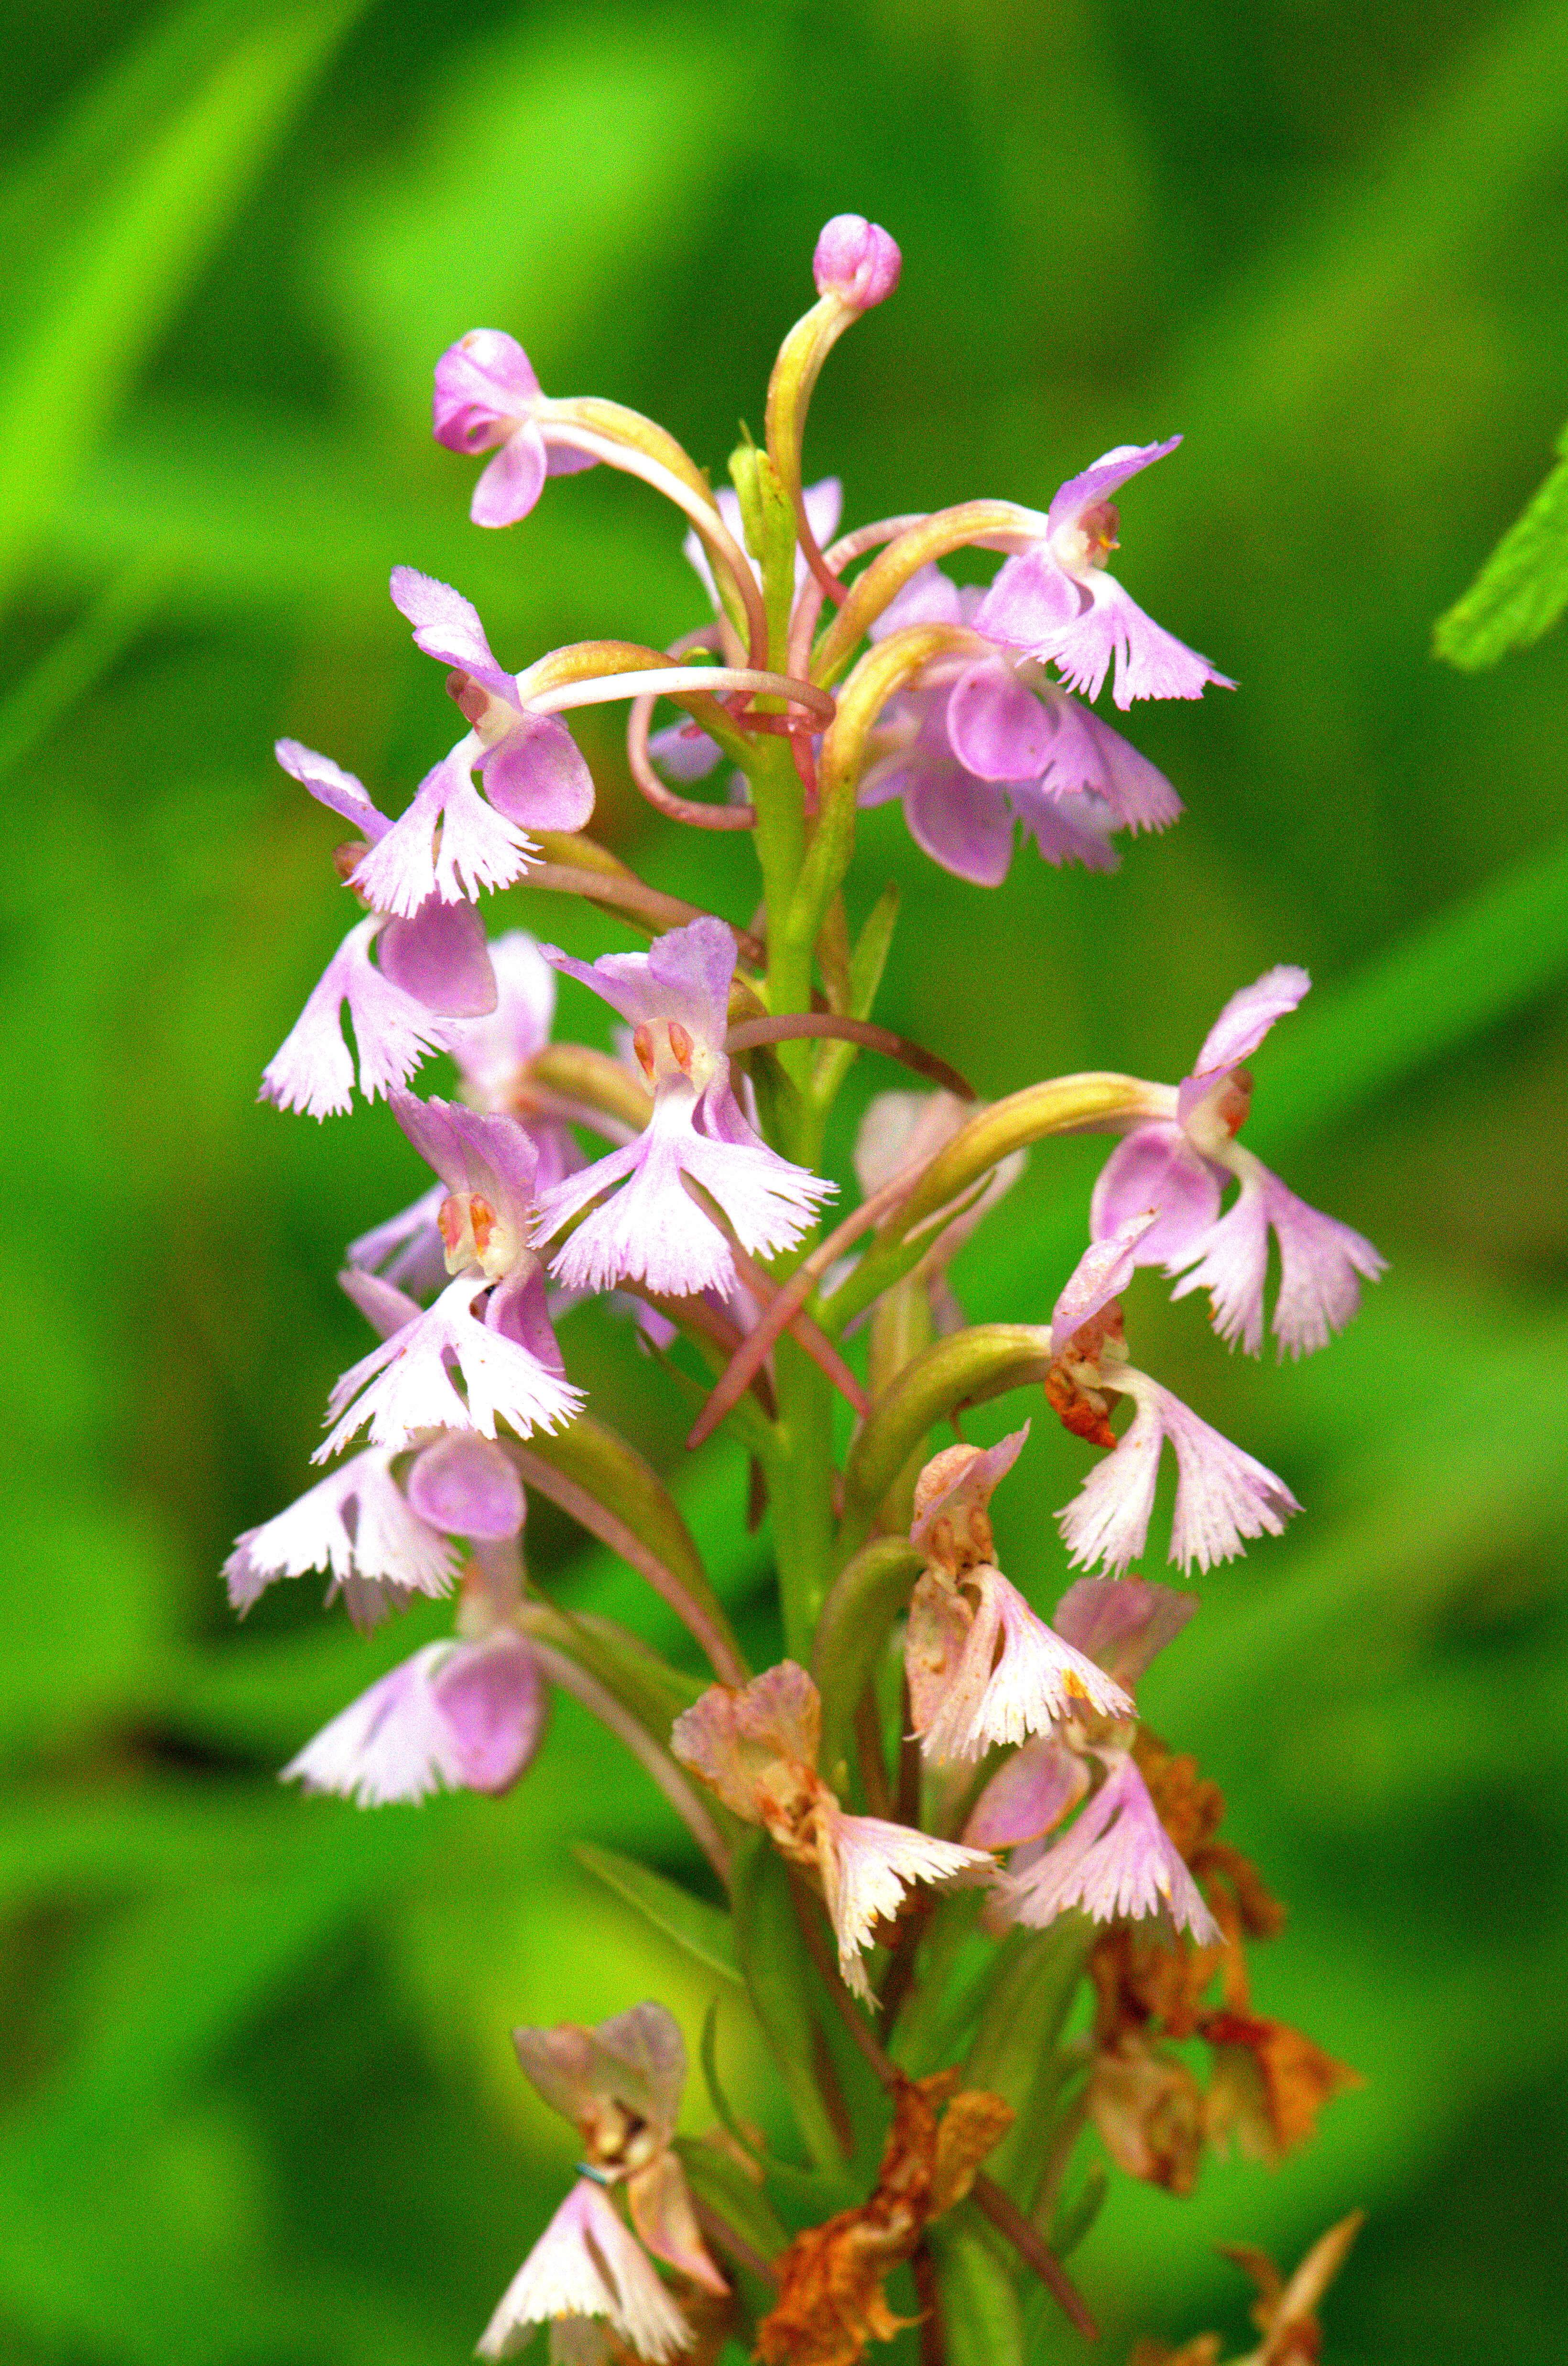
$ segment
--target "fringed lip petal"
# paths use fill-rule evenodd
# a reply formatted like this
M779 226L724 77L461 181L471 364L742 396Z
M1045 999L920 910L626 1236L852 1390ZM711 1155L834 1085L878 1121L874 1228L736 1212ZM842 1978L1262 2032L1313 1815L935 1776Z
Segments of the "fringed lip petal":
M1177 1850L1163 1827L1132 1758L1118 1754L1112 1762L1104 1784L1082 1809L1074 1824L1019 1879L1004 1881L1007 1909L1013 1918L1029 1926L1042 1927L1070 1907L1099 1921L1167 1915L1203 1946L1215 1943L1222 1934Z
M918 1831L879 1819L846 1815L826 1797L819 1807L819 1858L824 1898L837 1940L840 1974L852 1993L868 2002L871 1994L862 1955L879 1921L891 1921L902 1908L907 1890L919 1883L944 1887L991 1881L997 1869L988 1852L932 1838Z
M1066 686L1092 701L1097 697L1114 659L1114 703L1124 711L1137 698L1199 698L1207 683L1235 688L1204 657L1184 645L1145 614L1112 576L1096 569L1083 584L1088 603L1072 621L1039 637L1031 653L1056 665Z
M532 2327L560 2318L601 2318L644 2359L663 2362L691 2345L690 2327L599 2186L584 2178L572 2188L507 2291L476 2345L479 2356L498 2359L521 2344Z
M223 1570L231 1606L242 1615L274 1580L315 1571L330 1573L334 1587L391 1585L404 1598L413 1591L441 1596L451 1590L459 1557L438 1522L426 1519L419 1505L409 1503L390 1473L391 1453L371 1450L357 1455L268 1522L241 1535ZM370 1607L362 1592L355 1594L350 1607Z
M259 1098L320 1119L350 1109L355 1078L355 1060L342 1036L342 1013L346 1005L354 1031L360 1091L370 1100L406 1082L431 1052L445 1047L450 1023L379 971L369 957L383 921L375 914L351 930L307 1001L297 1021L264 1071Z
M372 1444L396 1448L409 1444L423 1430L445 1427L471 1429L493 1438L500 1416L521 1435L566 1425L581 1407L582 1394L525 1348L472 1315L473 1301L487 1286L481 1276L465 1275L454 1281L431 1308L419 1314L342 1376L332 1393L328 1416L338 1415L335 1426L313 1459L328 1459L368 1423ZM465 1382L465 1399L454 1385L453 1366Z
M1159 1385L1129 1367L1117 1366L1109 1385L1133 1396L1137 1409L1133 1423L1115 1447L1092 1470L1078 1495L1056 1515L1075 1565L1100 1564L1116 1575L1142 1552L1147 1538L1161 1448L1168 1437L1177 1456L1178 1479L1170 1557L1186 1570L1194 1562L1203 1571L1242 1553L1245 1538L1282 1534L1286 1518L1301 1508L1292 1493L1273 1473L1213 1429Z
M1047 1628L1009 1582L993 1569L980 1569L970 1577L980 1597L957 1665L947 1673L938 1707L921 1736L924 1754L932 1762L977 1759L993 1745L1016 1746L1058 1719L1076 1700L1085 1702L1101 1715L1120 1718L1135 1713L1130 1696L1091 1661ZM930 1578L920 1580L916 1591L934 1583Z

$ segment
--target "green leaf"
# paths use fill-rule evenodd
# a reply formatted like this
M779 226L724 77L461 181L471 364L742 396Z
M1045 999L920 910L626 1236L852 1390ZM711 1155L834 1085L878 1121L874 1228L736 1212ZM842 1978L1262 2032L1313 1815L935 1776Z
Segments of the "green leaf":
M842 2149L814 2075L819 2039L810 2000L813 1992L812 1966L796 1921L787 1868L764 1834L749 1837L735 1853L733 1884L735 1946L746 1987L809 2153L819 2168L831 2169L840 2161Z
M708 1968L739 1986L743 1982L729 1917L659 1874L613 1851L581 1842L573 1851L578 1861L623 1900Z
M1014 2106L1018 2115L988 2164L988 2172L1026 2209L1044 2163L1044 2137L1060 2081L1061 2068L1055 2049L1081 1975L1093 1928L1085 1917L1069 1913L1040 1932L1014 1932L998 1953L990 1989L965 2064L965 2082L1000 2095Z
M925 2239L936 2268L947 2366L1025 2366L1024 2325L1018 2285L998 2240L969 2204L929 2227Z
M846 1748L848 1727L856 1705L877 1663L894 1619L907 1603L913 1582L924 1564L921 1553L903 1538L874 1538L848 1561L831 1588L819 1618L812 1650L812 1672L823 1699L823 1735L820 1763L833 1769Z
M1434 629L1434 653L1465 670L1477 670L1495 663L1509 648L1527 647L1542 637L1568 604L1568 432L1566 428L1557 441L1558 462L1515 525L1506 534L1468 591L1438 622Z
M1109 2193L1109 2177L1103 2162L1096 2160L1092 2163L1077 2193L1058 2206L1047 2239L1047 2248L1063 2262L1090 2232Z
M238 34L193 75L188 64L163 95L168 118L149 133L144 125L122 168L103 180L82 220L69 220L58 243L35 266L49 300L33 310L0 369L0 602L10 596L51 511L74 495L81 460L98 439L252 186L257 173L364 0L310 0L310 4L241 16ZM162 27L147 38L162 45Z

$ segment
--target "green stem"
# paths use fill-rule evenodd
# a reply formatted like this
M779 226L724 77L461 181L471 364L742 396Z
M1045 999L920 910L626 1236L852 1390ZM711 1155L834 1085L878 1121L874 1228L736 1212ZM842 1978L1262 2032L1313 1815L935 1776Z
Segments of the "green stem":
M768 1473L775 1543L784 1620L786 1654L804 1666L811 1666L814 1635L834 1570L832 1387L819 1369L788 1335L778 1342L775 1358L775 1379L778 1400L776 1454Z

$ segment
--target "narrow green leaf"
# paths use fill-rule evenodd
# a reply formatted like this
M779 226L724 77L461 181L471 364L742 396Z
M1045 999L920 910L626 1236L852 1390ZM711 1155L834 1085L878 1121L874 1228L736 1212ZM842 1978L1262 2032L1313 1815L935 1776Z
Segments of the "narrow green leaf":
M1092 2161L1077 2193L1061 2204L1055 2215L1047 2239L1047 2247L1058 2259L1064 2261L1090 2232L1109 2193L1109 2176L1103 2161Z
M735 2159L720 2151L712 2141L678 2136L674 2147L698 2200L708 2204L765 2259L771 2259L786 2247L789 2237L761 2191ZM752 2285L754 2299L762 2303L768 2295L760 2284Z
M925 2238L936 2269L947 2366L1025 2366L1023 2314L1017 2283L998 2239L968 2203L931 2226Z
M900 905L900 890L890 882L882 891L862 928L849 958L847 1006L850 1015L863 1020L870 1017L890 953ZM831 1107L859 1050L854 1043L826 1041L818 1047L813 1065L813 1090L821 1106Z
M1510 648L1527 647L1543 636L1568 604L1568 432L1566 428L1557 440L1558 462L1520 517L1501 540L1467 592L1438 622L1434 629L1434 654L1468 671L1491 666Z
M0 601L9 596L52 509L73 494L81 458L96 441L248 192L261 165L364 0L311 0L311 5L264 11L195 82L177 84L172 118L137 145L125 170L107 181L84 220L71 225L42 276L51 296L0 369Z
M818 1623L812 1651L812 1673L823 1698L822 1766L831 1769L844 1752L855 1707L879 1658L891 1625L905 1604L923 1563L921 1553L902 1538L874 1538L847 1562L830 1590Z
M787 1869L766 1837L758 1833L743 1843L734 1855L733 1886L735 1948L745 1984L809 2153L819 2168L831 2169L840 2161L841 2148L814 2074L818 2035L811 2006L812 1967L796 1921Z
M1083 1969L1093 1927L1084 1917L1064 1914L1045 1931L1013 1933L999 1954L988 1995L965 2064L966 2082L1001 2095L1019 2114L988 2165L988 2172L1027 2209L1042 2164L1042 2140L1061 2077L1054 2051Z
M743 1983L730 1921L722 1912L661 1875L610 1850L578 1842L573 1852L583 1866L705 1966L737 1985Z

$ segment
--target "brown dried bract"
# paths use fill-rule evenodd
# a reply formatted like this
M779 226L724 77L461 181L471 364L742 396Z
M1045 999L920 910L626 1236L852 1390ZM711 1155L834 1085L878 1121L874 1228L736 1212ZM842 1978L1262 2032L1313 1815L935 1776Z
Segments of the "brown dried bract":
M1206 2124L1212 2140L1233 2136L1243 2155L1272 2162L1313 2134L1320 2109L1334 2094L1362 2085L1361 2075L1326 2052L1302 2033L1282 2022L1228 2011L1206 2017L1201 2033L1215 2051L1215 2068L1206 2105Z
M913 2254L927 2223L964 2197L985 2158L1012 2123L1014 2112L1002 2099L980 2090L953 2093L960 2073L949 2070L918 2081L899 2079L894 2113L875 2190L867 2202L797 2236L778 2261L780 2299L759 2328L757 2357L770 2366L855 2366L869 2340L889 2340L908 2321L893 2315L882 2289L886 2273Z

